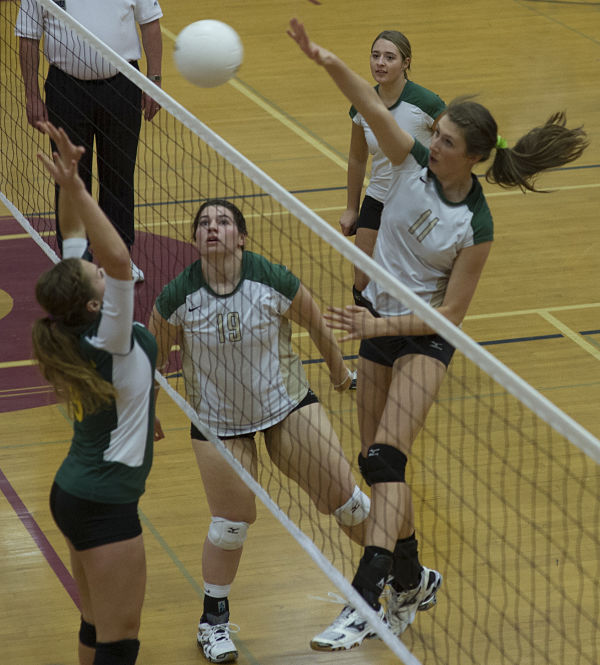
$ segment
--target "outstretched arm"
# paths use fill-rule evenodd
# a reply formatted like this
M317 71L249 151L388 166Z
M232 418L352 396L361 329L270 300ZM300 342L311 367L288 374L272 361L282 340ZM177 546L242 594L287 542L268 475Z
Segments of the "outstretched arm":
M96 201L87 191L78 173L77 164L83 152L84 148L74 146L63 129L54 127L50 122L41 122L36 126L56 144L58 152L53 154L53 159L44 154L38 154L39 159L61 189L60 200L63 228L69 229L69 233L80 233L83 224L97 259L108 275L118 280L131 280L130 259L128 249L117 232Z
M379 96L369 83L354 72L341 60L335 55L311 41L302 23L293 17L287 33L307 56L325 69L341 91L364 117L374 133L381 148L392 164L399 164L403 162L414 145L414 138L400 128L381 100Z
M337 391L341 392L349 388L351 383L350 372L346 366L341 352L332 331L328 329L317 305L308 290L301 284L291 305L286 314L288 318L306 329L322 356L329 369L331 382Z

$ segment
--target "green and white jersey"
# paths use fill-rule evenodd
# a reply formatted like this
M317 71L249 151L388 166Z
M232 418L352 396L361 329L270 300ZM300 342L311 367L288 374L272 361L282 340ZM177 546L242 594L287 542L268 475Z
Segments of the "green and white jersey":
M285 316L300 286L299 280L283 266L274 264L253 252L243 251L241 280L232 293L224 295L216 294L205 281L200 260L193 263L163 289L156 302L157 310L169 323L182 329L182 365L188 400L202 421L220 436L234 436L265 429L282 421L305 396L309 387L300 359L291 349L291 325Z
M154 425L154 399L153 380L157 351L156 341L153 336L143 325L133 322L133 281L121 281L106 276L105 294L101 314L91 327L80 335L80 351L102 377L114 385L118 395L111 405L93 414L77 418L74 424L74 434L69 452L56 474L56 482L64 490L83 499L104 503L127 503L136 501L145 490L145 481L152 465Z
M471 191L462 202L456 203L446 200L439 182L427 167L429 152L424 146L416 141L411 152L403 163L392 168L393 177L383 211L373 259L417 295L434 307L440 306L444 298L450 274L457 256L461 249L480 243L493 240L493 220L480 184L474 175ZM363 292L378 313L384 316L403 315L411 310L394 298L372 280Z
M431 140L431 130L436 118L445 110L445 104L439 96L431 91L413 82L408 79L399 98L389 109L399 126L414 137L421 143L428 146ZM381 202L385 201L392 176L391 164L379 146L377 139L361 114L351 107L350 115L354 123L363 128L369 152L372 156L370 180L365 194ZM375 86L376 91L380 86Z

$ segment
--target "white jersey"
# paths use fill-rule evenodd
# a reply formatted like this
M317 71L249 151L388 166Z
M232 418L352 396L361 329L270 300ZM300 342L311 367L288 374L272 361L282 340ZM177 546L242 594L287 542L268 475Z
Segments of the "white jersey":
M445 108L445 104L439 96L427 89L411 81L407 80L400 97L389 109L398 125L424 145L429 146L431 139L431 130L436 118L440 115ZM384 203L392 177L391 164L381 149L374 134L361 114L360 115L353 106L350 111L350 115L354 123L363 128L369 152L372 156L371 171L369 183L365 194Z
M202 421L220 436L234 436L265 429L282 421L307 394L309 386L300 359L291 349L291 325L285 316L300 285L299 279L282 266L277 265L252 252L243 251L241 282L231 294L217 295L204 280L201 261L196 261L165 287L156 301L156 309L172 325L183 328L182 365L188 400Z
M49 62L71 76L84 80L95 80L104 79L114 76L119 72L106 61L74 31L67 29L63 23L34 0L22 0L14 33L19 37L40 40L44 34L44 52ZM115 51L127 61L138 60L141 56L141 48L136 24L142 25L162 17L162 11L157 0L61 0L56 3L72 17Z
M442 304L453 265L461 249L480 243L493 240L493 221L480 184L474 175L471 191L462 202L456 203L446 200L439 182L427 167L429 152L422 144L416 142L403 164L392 167L392 182L384 206L373 259L417 295L435 308ZM375 282L371 281L362 293L370 300L377 312L383 316L394 316L409 313L408 307L394 298Z

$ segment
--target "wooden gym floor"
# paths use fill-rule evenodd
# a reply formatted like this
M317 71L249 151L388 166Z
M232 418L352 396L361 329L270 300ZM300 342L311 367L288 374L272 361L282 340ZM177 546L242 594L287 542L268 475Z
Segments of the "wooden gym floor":
M427 3L381 3L333 0L258 0L251 2L163 0L164 90L335 227L345 204L345 167L350 131L347 103L322 71L305 59L284 32L290 16L303 18L312 37L335 52L367 78L370 41L383 28L401 29L413 46L412 80L438 92L446 101L471 92L495 114L501 134L511 143L555 111L567 109L569 124L584 124L593 143L578 163L545 175L541 181L553 194L534 195L484 186L495 221L495 244L463 329L595 436L600 437L600 300L597 287L598 205L600 201L600 69L600 2L557 1L433 0ZM1 401L10 399L12 407L0 410L0 549L0 652L6 665L65 665L75 663L75 635L78 619L66 548L48 512L47 497L52 477L69 444L70 426L62 406L31 406L33 394L46 392L29 361L28 330L22 330L23 340L0 363ZM149 571L139 662L144 665L180 665L204 662L193 641L202 601L200 554L209 516L190 446L186 418L162 395L159 408L168 438L159 445L147 493L141 503ZM240 665L385 664L397 661L384 644L374 640L354 651L330 654L310 652L308 640L334 617L341 607L324 601L332 585L266 510L260 507L232 594L233 619L239 626ZM202 18L218 18L235 27L244 42L245 60L236 80L212 90L195 89L176 72L172 59L173 38L186 24ZM0 256L17 258L18 268L0 272L0 320L18 308L31 312L39 249L11 229L0 234ZM6 12L10 3L1 2L0 11Z

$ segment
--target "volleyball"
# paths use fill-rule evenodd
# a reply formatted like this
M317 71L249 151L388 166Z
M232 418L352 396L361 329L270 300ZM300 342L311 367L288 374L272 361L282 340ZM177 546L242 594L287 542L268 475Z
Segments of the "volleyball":
M174 59L179 72L190 82L198 86L207 88L221 85L235 75L241 65L243 58L243 46L240 38L234 29L225 23L217 20L207 19L192 23L185 27L178 35L175 42Z

